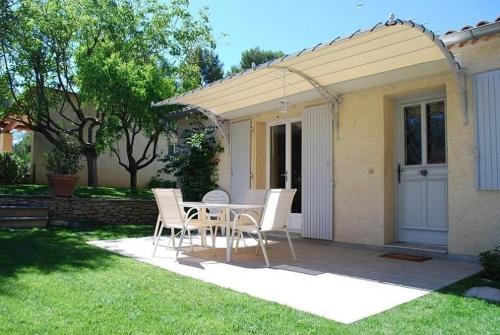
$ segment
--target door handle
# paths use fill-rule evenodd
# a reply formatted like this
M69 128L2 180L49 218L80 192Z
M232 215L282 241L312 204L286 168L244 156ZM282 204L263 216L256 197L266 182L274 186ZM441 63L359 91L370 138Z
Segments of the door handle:
M284 171L286 172L280 175L283 177L285 177L285 184L287 182L288 178L288 171Z
M428 174L428 170L424 169L423 168L420 172L421 175L423 176L427 176Z
M401 182L401 172L405 171L404 170L401 166L400 162L399 164L398 162L397 169L397 180L399 185Z

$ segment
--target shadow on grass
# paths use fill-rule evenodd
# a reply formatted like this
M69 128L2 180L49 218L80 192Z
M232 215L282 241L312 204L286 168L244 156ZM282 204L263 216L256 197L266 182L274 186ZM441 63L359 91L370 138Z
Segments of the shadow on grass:
M92 246L85 242L91 239L103 239L142 236L152 228L148 226L115 227L79 229L34 229L0 230L0 294L5 293L4 283L8 280L16 278L21 273L43 273L78 271L84 269L93 269L106 268L112 264L112 258L117 256L109 252Z
M461 280L443 288L437 291L438 293L457 296L457 297L477 300L482 301L489 304L500 306L500 303L473 297L465 297L464 295L467 290L474 287L490 287L500 289L500 281L490 280L483 278L481 274L479 273Z

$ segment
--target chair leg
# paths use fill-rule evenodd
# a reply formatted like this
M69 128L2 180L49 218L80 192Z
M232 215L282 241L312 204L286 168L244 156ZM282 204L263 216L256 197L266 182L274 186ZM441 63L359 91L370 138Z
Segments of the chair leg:
M261 247L266 263L267 267L270 267L270 265L266 249L265 245L262 240L262 233L261 235L260 231L257 231L258 236L259 240L259 244Z
M159 238L161 235L164 227L163 226L162 224L159 230L158 235L158 236L156 240L154 248L152 257L154 257L159 243Z
M178 258L184 237L185 236L186 228L182 228L184 229L182 230L180 239L178 247L176 253L175 259L177 262Z
M285 228L285 232L288 240L291 253L294 261L296 261L296 256L294 248L292 242L291 237L288 231L289 230Z
M187 230L188 235L191 247L191 252L195 251L194 250L192 238L190 230Z
M262 233L264 239L265 247L268 248L268 242L267 237L265 233Z
M159 230L160 228L160 224L161 220L160 219L160 215L158 215L158 216L154 232L153 239L153 245L155 244L157 239Z
M212 240L212 248L214 256L216 254L216 250L215 246L216 246L215 244L216 242L214 234L214 227L210 226L209 231L210 231L210 235Z
M240 232L241 238L243 242L243 244L246 248L247 246L246 241L244 237L244 233L242 232Z
M169 244L171 240L172 244L172 248L176 249L175 248L175 238L176 236L174 228L171 228L171 233L169 242Z
M235 235L237 235L236 241L235 254L239 253L238 252L239 243L241 232L239 232Z
M232 229L232 230L230 238L230 246L233 247L234 240L234 236L236 232L236 229ZM222 230L222 227L221 228Z

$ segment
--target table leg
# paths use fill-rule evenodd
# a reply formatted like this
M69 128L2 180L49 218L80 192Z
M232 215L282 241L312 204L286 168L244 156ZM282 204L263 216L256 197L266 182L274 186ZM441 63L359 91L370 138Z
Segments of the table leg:
M231 225L230 218L230 213L229 208L226 208L225 211L226 232L226 241L227 245L226 252L226 260L228 263L231 262L231 248L232 250L231 241L231 236L230 229Z

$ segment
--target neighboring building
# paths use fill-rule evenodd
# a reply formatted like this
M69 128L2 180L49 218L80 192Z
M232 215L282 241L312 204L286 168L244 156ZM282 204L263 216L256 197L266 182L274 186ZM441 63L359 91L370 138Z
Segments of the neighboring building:
M410 21L392 20L374 27L270 62L157 104L179 104L198 108L216 120L229 121L229 127L222 127L228 140L220 168L221 186L229 192L233 202L240 202L248 188L298 188L289 226L306 237L356 244L381 246L396 243L424 248L445 250L452 254L475 255L500 244L500 21L491 23L480 22L477 26L439 36Z

